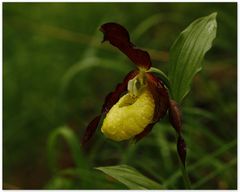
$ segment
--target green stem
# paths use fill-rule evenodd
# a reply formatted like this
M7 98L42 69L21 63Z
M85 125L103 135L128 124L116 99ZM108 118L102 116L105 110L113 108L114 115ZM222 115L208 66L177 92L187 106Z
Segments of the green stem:
M161 80L162 80L169 90L170 90L170 85L168 77L164 72L156 68L152 67L147 71L150 72L157 73L159 76Z
M180 164L180 166L183 178L186 190L187 189L191 189L191 183L187 172L186 169L182 163L180 159L179 158Z

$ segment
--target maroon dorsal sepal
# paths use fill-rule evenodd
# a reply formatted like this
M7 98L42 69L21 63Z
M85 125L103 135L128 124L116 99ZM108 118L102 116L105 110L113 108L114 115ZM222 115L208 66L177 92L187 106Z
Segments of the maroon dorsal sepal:
M133 43L131 42L130 37L128 32L124 27L119 24L115 23L104 23L100 28L100 29L104 34L103 42L105 41L109 41L112 45L116 47L120 50L134 63L138 66L143 68L148 69L152 66L151 61L149 54L145 51L137 48L136 49Z

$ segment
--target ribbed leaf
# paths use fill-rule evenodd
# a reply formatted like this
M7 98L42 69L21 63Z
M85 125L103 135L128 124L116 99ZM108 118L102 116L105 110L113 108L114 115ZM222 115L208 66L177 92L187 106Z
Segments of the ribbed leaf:
M156 182L146 177L133 168L129 166L125 165L119 165L115 166L101 167L95 168L99 170L100 170L108 175L109 175L114 178L120 182L124 184L130 189L162 189L162 186Z
M205 53L211 48L213 40L216 36L217 25L216 18L217 13L210 14L211 15L197 19L186 28L179 36L176 40L171 48L170 53L169 69L168 74L171 88L171 92L173 99L180 103L187 94L188 94L192 80L196 73L202 69L202 63Z

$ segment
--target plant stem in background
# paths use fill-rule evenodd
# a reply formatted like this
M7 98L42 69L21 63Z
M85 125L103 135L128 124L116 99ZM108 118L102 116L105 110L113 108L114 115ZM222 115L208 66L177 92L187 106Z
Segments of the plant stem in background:
M191 183L187 172L186 169L180 159L179 158L180 164L180 166L183 178L185 187L187 189L191 189Z

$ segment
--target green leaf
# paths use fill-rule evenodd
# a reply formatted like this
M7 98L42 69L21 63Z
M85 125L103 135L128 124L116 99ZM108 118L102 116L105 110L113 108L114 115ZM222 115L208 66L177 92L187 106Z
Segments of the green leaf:
M119 165L115 166L101 167L95 168L99 170L100 170L106 174L109 175L114 178L120 182L124 184L130 189L161 189L163 188L161 185L154 181L146 177L140 173L135 169L129 166L125 165Z
M171 92L173 99L180 103L187 94L188 94L193 77L202 69L202 65L205 53L211 48L213 40L216 36L217 26L216 17L217 13L212 13L211 15L197 19L186 28L179 36L176 40L171 48L170 52L170 56L168 76L170 82Z

